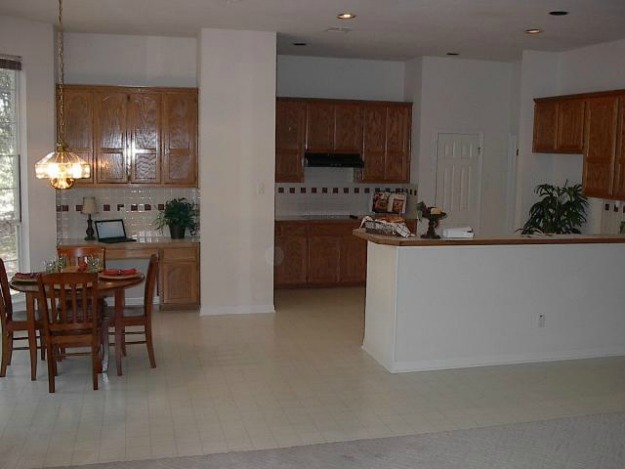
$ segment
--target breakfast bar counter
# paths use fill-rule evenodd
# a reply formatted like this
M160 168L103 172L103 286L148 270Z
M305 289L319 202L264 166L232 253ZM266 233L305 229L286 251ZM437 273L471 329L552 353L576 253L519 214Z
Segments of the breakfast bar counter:
M625 236L541 235L494 238L423 240L419 238L402 238L371 234L356 229L353 235L367 240L367 272L364 339L362 348L390 371L397 372L625 355L625 289L622 284L625 265Z

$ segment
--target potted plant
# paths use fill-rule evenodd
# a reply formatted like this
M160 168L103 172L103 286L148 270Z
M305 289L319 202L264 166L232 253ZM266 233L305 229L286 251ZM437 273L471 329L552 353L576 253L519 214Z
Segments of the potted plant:
M581 233L580 228L586 221L586 209L588 205L587 199L582 193L582 187L580 183L569 187L568 179L562 187L549 184L538 185L534 191L542 198L529 209L529 218L520 230L524 234L532 234L536 232L548 234L576 234Z
M184 198L176 198L166 202L164 209L160 211L154 223L157 229L162 231L165 226L169 226L170 234L172 239L184 239L187 228L193 236L197 232L199 211L196 204Z

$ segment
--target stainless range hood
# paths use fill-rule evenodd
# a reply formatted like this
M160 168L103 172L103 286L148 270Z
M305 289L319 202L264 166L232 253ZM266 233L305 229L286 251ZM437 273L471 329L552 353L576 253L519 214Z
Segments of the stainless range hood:
M345 168L364 168L364 162L359 153L305 153L305 166L310 167L322 167Z

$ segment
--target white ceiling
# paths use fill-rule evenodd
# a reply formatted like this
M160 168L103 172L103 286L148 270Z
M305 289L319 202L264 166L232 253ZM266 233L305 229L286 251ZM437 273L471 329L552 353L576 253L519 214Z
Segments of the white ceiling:
M64 0L63 18L67 32L175 36L197 36L201 28L216 28L278 32L278 54L374 59L404 60L420 56L441 56L449 52L457 52L464 58L499 60L515 60L520 58L522 50L563 51L625 38L625 0ZM0 0L0 14L56 24L58 12L57 0ZM336 17L342 10L357 14L356 20L340 21ZM523 31L529 28L541 28L545 32L538 36L527 36ZM353 29L350 33L325 32L330 28L347 27ZM550 16L552 10L570 11L568 16ZM292 46L292 42L307 42L305 47Z

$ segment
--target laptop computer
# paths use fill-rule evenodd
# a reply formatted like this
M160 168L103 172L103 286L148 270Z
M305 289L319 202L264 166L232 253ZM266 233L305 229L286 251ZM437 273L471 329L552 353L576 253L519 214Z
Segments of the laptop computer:
M127 237L123 219L114 219L112 220L103 220L95 221L95 225L98 241L105 243L110 243L133 242L137 240Z

